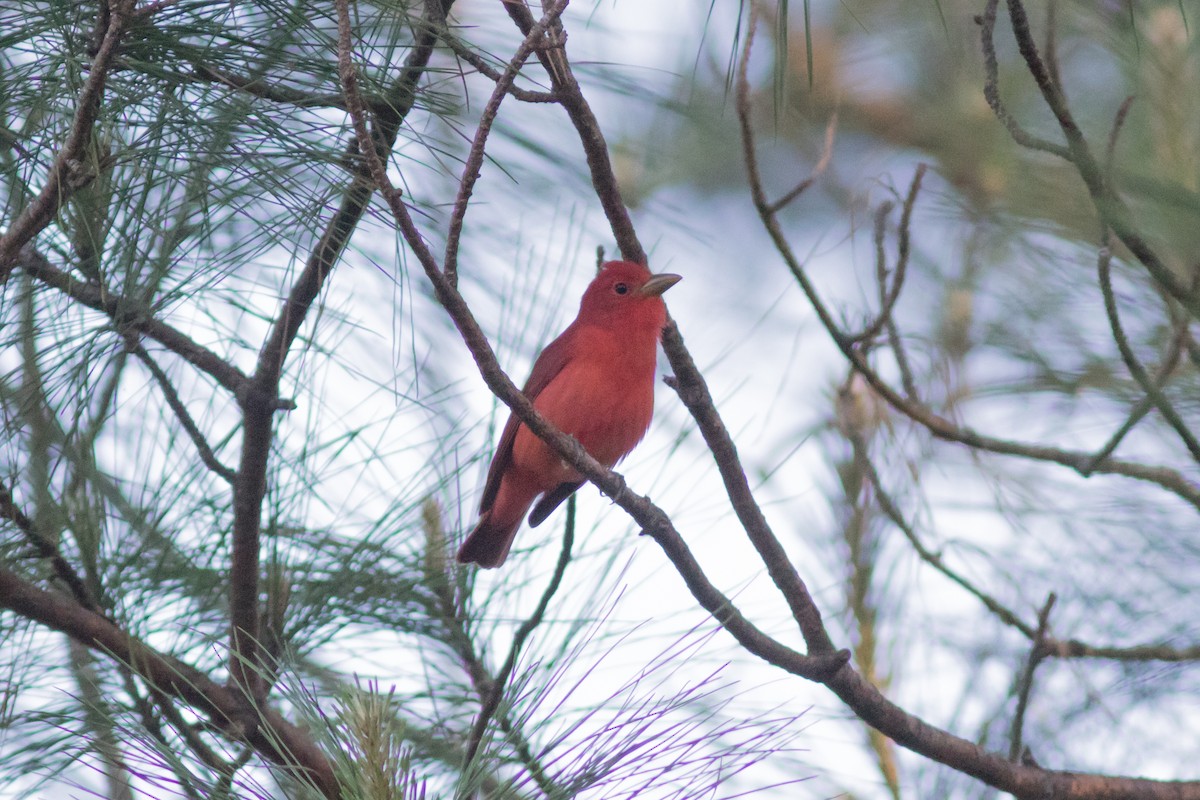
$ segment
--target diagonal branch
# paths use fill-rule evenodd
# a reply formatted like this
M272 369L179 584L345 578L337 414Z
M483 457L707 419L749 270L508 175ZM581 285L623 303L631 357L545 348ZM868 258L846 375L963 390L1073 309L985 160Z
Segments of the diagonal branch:
M135 342L130 342L134 354L144 363L162 392L165 400L196 448L203 464L210 470L232 485L236 479L234 471L221 463L188 411L170 379L144 347Z
M149 337L215 380L224 388L236 396L244 394L250 379L234 366L218 355L199 344L177 329L155 318L138 302L114 293L107 288L84 282L53 266L31 243L21 249L16 264L25 272L44 284L57 290L78 303L109 316L118 331L139 333Z
M67 587L75 601L86 610L99 614L100 610L84 580L59 551L56 545L40 531L36 527L34 521L19 508L7 486L0 484L0 518L7 519L12 522L37 552L39 557L49 562L56 577Z
M497 70L484 58L469 47L458 37L451 33L448 27L439 33L443 42L460 58L465 61L478 72L495 83L499 83L503 78L504 74ZM553 103L558 101L553 92L541 92L522 88L514 85L509 81L505 91L519 101L531 103Z
M482 112L467 158L462 169L459 188L448 225L443 266L444 272L452 285L457 286L457 263L460 239L463 225L475 184L479 177L486 150L487 140L504 98L511 88L516 77L546 29L565 9L568 0L560 0L548 14L546 25L537 25L525 38L508 64L504 72L496 77L496 85Z
M77 111L66 140L50 168L43 188L0 238L0 285L6 281L21 249L49 224L67 197L95 177L83 171L81 156L92 134L101 106L105 84L121 42L133 14L134 0L102 0L97 30L99 46L90 66L89 74L76 105Z
M208 717L231 738L243 738L266 759L291 770L317 788L328 798L338 798L337 784L330 764L305 731L288 722L274 710L264 707L249 712L237 693L215 683L200 671L170 656L162 654L119 628L112 622L64 597L40 589L0 566L0 606L30 620L62 633L130 668L157 691L183 700Z
M1111 252L1105 247L1099 254L1097 267L1099 282L1104 301L1105 309L1114 338L1122 358L1133 377L1166 421L1176 432L1195 460L1200 462L1200 443L1155 381L1148 373L1134 352L1121 323L1111 279Z
M1019 615L976 586L951 567L936 553L926 547L912 525L906 519L883 484L861 434L855 433L849 437L857 462L862 464L868 480L874 488L876 499L881 510L903 534L920 558L950 580L978 599L987 609L1005 624L1014 627L1027 637L1033 638L1034 628L1022 620Z
M636 234L608 156L608 148L601 128L572 71L563 44L565 36L560 29L548 48L538 49L537 56L550 75L555 96L566 111L575 128L582 144L595 192L602 206L623 259L644 264L648 263L646 254ZM505 10L517 25L519 30L528 37L535 24L532 13L524 3L503 2Z

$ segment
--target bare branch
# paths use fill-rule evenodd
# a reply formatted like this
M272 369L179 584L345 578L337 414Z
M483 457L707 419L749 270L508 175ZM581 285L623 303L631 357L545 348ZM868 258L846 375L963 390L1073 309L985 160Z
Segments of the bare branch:
M623 202L620 188L608 156L608 148L601 128L572 71L564 48L557 47L552 51L543 48L536 51L539 59L551 76L554 94L574 125L582 145L594 188L616 240L619 251L625 260L646 264L648 259L633 226L628 210ZM504 9L527 37L535 25L532 13L524 3L504 2Z
M312 93L284 85L270 82L261 77L249 78L233 74L202 63L193 64L194 73L198 78L249 94L262 99L299 108L337 108L344 109L344 102L341 93Z
M440 34L443 42L460 58L465 61L479 73L496 83L500 83L505 74L496 69L485 59L469 47L458 37L451 33L448 26ZM504 91L519 101L531 103L555 103L559 100L553 92L540 92L521 88L514 85L510 79Z
M849 438L857 460L862 464L870 483L874 488L877 501L881 510L903 534L921 559L943 575L975 597L1002 622L1018 630L1027 637L1033 638L1036 629L1020 619L1019 615L979 588L948 565L942 557L925 546L915 528L907 521L882 482L879 474L868 452L861 433L851 432Z
M236 473L219 461L183 403L170 379L144 348L135 341L131 341L130 346L135 355L143 362L160 388L167 403L196 447L202 462L205 466L231 485L235 483Z
M566 8L567 0L560 0L547 12L546 25L540 23L529 32L506 67L505 72L496 78L496 85L480 117L472 143L461 173L459 188L448 225L446 244L442 268L451 286L457 286L458 277L457 266L460 236L475 184L479 176L485 154L486 143L502 102L516 77L546 29Z
M788 205L807 190L820 177L825 173L832 158L836 130L838 118L835 111L827 125L822 154L809 176L800 181L795 187L770 205L772 212L777 212ZM744 58L748 56L748 50L744 50Z
M877 213L875 235L877 255L877 275L881 298L881 309L878 316L860 333L851 337L854 343L871 342L889 322L893 322L893 311L904 284L910 252L910 228L913 209L927 166L923 163L918 165L904 202L898 234L898 253L895 273L889 288L887 277L886 258L883 247L884 229L887 213L892 206L884 204ZM905 384L907 392L911 379L911 370ZM915 396L915 386L909 396Z
M994 32L997 15L998 0L988 0L983 15L975 19L981 26L985 71L986 76L984 87L985 98L999 121L1007 128L1014 141L1027 148L1046 152L1068 160L1070 156L1068 149L1060 145L1032 135L1025 131L1008 111L1000 97L999 84L999 70L994 41Z
M1133 377L1146 393L1163 417L1175 430L1195 461L1200 462L1200 444L1163 392L1147 372L1134 352L1121 323L1111 280L1111 253L1105 248L1099 253L1097 269L1106 312L1114 338L1122 358Z
M663 548L695 597L748 651L795 674L815 679L843 666L850 655L844 651L805 656L768 637L746 619L723 593L710 583L665 513L647 499L631 492L620 475L602 466L574 439L548 423L502 371L487 339L464 299L440 269L401 198L382 169L382 163L368 155L367 159L401 232L431 281L437 298L451 318L472 355L488 387L533 432L635 519ZM343 84L360 143L368 140L362 105L354 97L353 65L349 58L349 15L344 0L339 0L339 22ZM590 153L589 160L608 160L606 154ZM527 35L537 39L538 32L532 24ZM669 324L663 340L670 336L673 326Z

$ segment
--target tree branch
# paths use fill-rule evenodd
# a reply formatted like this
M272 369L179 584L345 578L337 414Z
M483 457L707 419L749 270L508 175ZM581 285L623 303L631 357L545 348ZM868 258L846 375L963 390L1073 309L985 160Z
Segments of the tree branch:
M1184 284L1160 258L1134 226L1128 209L1104 176L1104 171L1094 157L1067 104L1065 96L1039 54L1024 6L1020 0L1007 0L1010 20L1020 53L1046 104L1055 117L1067 143L1067 152L1052 151L1072 164L1082 179L1100 219L1129 250L1158 284L1195 316L1200 317L1200 293ZM994 54L993 33L997 0L989 0L983 27L983 46L986 54L992 54L985 61L988 86L998 83L998 68ZM1030 145L1013 135L1019 144Z
M131 341L130 346L137 358L142 361L159 387L168 405L195 446L203 464L232 486L236 480L236 473L220 462L188 411L168 376L143 347L135 341Z
M84 282L53 266L31 243L21 248L16 265L39 281L59 291L80 304L109 316L115 329L121 332L137 332L153 339L213 379L237 398L247 390L249 378L234 366L175 328L153 317L141 303L114 293L106 287Z
M1114 338L1122 358L1133 377L1168 423L1174 429L1194 459L1200 463L1200 444L1168 399L1148 373L1134 352L1121 323L1111 280L1111 252L1103 247L1098 257L1097 270L1106 312Z
M42 189L0 238L0 285L6 281L22 249L51 222L61 205L72 193L96 176L84 172L82 154L90 139L101 106L105 83L134 8L133 0L103 0L99 23L104 28L99 37L99 46L90 66L89 74L76 105L76 113L66 140L51 166Z
M1022 742L1024 720L1032 690L1034 674L1037 667L1046 656L1045 647L1050 613L1056 601L1056 595L1051 592L1038 615L1038 623L1029 655L1017 688L1018 701L1014 715L1010 737L1009 760L1016 763L1024 760L1024 756L1028 749Z
M618 182L608 157L608 148L600 126L571 70L563 42L566 36L557 30L558 37L551 44L553 49L538 49L537 56L550 75L554 94L569 116L581 141L595 192L602 206L623 258L629 261L645 264L649 262L634 229L628 210L623 202ZM529 36L534 24L533 15L524 3L503 2L504 8L524 35Z
M89 648L102 652L131 669L156 690L181 699L212 719L217 726L233 739L243 738L265 758L290 770L331 799L338 797L338 789L330 764L305 731L287 722L276 712L264 706L256 710L248 710L237 693L215 683L200 671L176 659L158 652L120 629L109 620L84 608L65 598L37 588L0 566L0 605L30 620L67 635Z
M1094 465L1092 454L992 437L957 425L913 399L902 396L878 375L848 335L841 330L789 243L776 215L771 210L763 189L750 118L749 84L739 78L737 89L737 111L742 133L744 154L752 198L761 220L777 250L813 308L821 324L846 359L890 405L926 429L936 438L960 443L975 449L1067 466L1085 476L1095 473L1113 474L1153 483L1200 509L1200 487L1177 471L1170 468L1108 458Z

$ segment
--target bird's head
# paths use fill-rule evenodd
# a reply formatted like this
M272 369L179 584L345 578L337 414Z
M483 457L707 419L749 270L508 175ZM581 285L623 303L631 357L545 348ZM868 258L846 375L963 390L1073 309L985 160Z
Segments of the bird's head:
M580 308L579 319L595 324L609 324L617 326L649 327L659 330L666 324L666 310L661 295L682 278L678 275L667 273L653 274L643 265L625 261L612 261L604 264L583 295Z

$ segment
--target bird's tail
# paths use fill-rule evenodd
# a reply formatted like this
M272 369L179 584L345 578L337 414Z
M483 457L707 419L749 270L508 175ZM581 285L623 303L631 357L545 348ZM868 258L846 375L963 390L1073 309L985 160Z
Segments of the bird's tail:
M522 508L514 518L502 518L496 514L497 509L495 506L483 514L479 522L464 541L457 554L457 562L462 563L475 563L484 568L491 569L501 566L506 559L523 518L526 508ZM511 513L505 517L512 517Z

